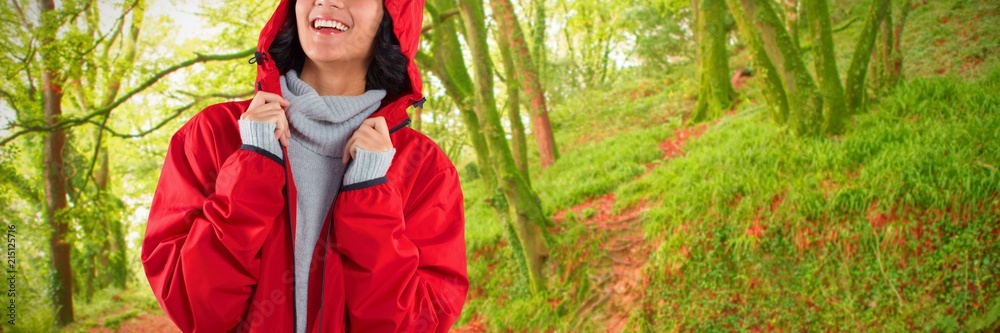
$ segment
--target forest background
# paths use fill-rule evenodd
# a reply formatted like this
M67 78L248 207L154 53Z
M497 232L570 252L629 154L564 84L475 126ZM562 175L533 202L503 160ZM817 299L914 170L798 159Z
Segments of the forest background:
M555 331L994 331L1000 328L1000 120L1000 2L984 0L427 0L421 49L416 58L424 76L426 105L410 109L413 127L435 139L459 169L465 200L468 265L471 288L455 332ZM249 63L258 34L277 2L130 0L4 0L0 20L0 221L6 229L8 281L3 304L16 304L16 320L5 315L0 330L14 332L176 332L158 305L143 274L139 253L149 206L171 134L202 108L213 103L251 98L255 66Z

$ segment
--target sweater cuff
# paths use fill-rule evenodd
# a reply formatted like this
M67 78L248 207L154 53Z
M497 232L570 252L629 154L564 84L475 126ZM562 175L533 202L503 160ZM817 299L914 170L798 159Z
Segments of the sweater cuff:
M371 152L356 146L356 156L352 161L348 167L344 177L343 186L348 186L385 177L396 151L394 148L384 152Z
M283 156L283 152L279 142L274 133L276 128L276 124L265 122L261 122L244 119L240 119L238 123L243 144L259 148L272 154L280 160Z

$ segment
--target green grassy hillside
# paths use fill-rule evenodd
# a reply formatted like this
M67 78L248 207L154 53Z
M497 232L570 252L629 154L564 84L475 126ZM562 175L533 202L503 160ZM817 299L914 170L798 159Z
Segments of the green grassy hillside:
M552 114L562 154L556 164L531 179L554 221L549 295L530 296L499 223L483 200L489 196L477 182L465 182L471 291L458 331L739 331L901 331L912 330L971 331L995 329L1000 321L1000 178L1000 67L997 63L1000 42L999 6L985 1L931 1L914 6L904 38L906 81L885 96L876 96L869 112L854 116L845 133L839 137L796 138L768 120L753 78L742 92L742 101L734 112L701 126L683 124L694 98L693 68L684 67L662 76L630 80L605 91L594 91L554 106ZM850 44L861 25L856 23L838 35L840 45ZM864 4L842 5L834 15L862 15ZM747 56L737 52L732 65L745 65ZM847 59L852 48L840 48L837 55Z

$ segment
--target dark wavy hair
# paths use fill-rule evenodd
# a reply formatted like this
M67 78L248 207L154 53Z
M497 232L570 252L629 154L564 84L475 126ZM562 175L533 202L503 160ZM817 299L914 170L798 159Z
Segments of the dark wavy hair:
M372 46L372 59L366 74L366 90L379 89L386 90L387 96L391 99L409 91L411 83L407 70L408 60L401 50L401 46L394 32L392 18L384 8L383 16L375 35ZM284 23L268 51L282 75L291 69L301 72L306 56L299 41L295 11L293 2Z

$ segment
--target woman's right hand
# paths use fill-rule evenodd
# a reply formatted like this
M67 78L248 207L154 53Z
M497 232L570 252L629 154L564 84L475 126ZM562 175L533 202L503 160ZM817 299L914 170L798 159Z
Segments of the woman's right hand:
M283 108L290 105L289 101L276 94L262 91L258 91L255 95L246 111L241 115L241 119L245 119L253 121L271 123L276 125L275 132L275 136L283 146L287 147L290 136L290 131L284 109Z

